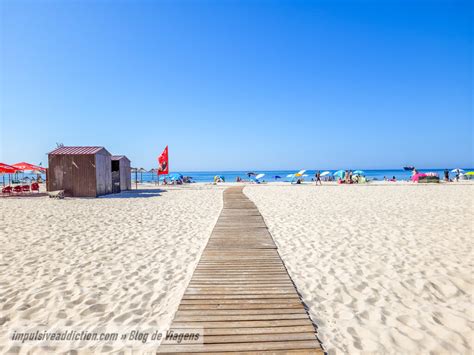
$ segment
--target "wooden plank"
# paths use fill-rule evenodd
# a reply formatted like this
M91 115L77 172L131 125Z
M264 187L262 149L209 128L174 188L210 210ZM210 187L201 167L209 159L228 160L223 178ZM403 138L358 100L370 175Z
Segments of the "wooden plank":
M243 301L237 300L224 300L226 299L218 300L208 300L206 304L262 304L260 303L266 304L273 303L280 304L293 303L298 302L298 304L303 304L299 300L295 302L295 299L284 298L280 297L273 297L275 298L265 300L259 299L251 299ZM191 300L182 300L181 304L201 304L203 301Z
M275 312L281 309L300 309L304 310L303 304L296 302L286 304L282 303L250 303L222 304L223 303L215 304L211 304L207 302L202 303L188 304L181 304L179 309L186 310L240 310L238 311L247 310L274 310Z
M314 327L311 325L306 325L302 326L292 326L270 327L263 327L231 328L207 328L203 329L203 335L206 336L229 335L235 335L268 334L288 334L292 333L313 332L314 334ZM171 328L171 330L178 332L182 331L186 331L186 328L183 329L179 328Z
M240 321L251 321L274 320L283 320L304 319L307 321L307 313L300 313L292 314L288 313L276 314L251 314L229 315L182 315L178 312L175 317L174 322L217 322Z
M171 341L164 341L158 352L245 353L284 353L299 352L323 354L314 327L289 275L280 257L275 244L258 209L242 192L242 186L224 190L224 207L194 273L190 283L183 296L172 324L171 329L191 332L197 330L204 335L200 342L175 344Z
M199 315L203 316L212 315L253 315L262 314L266 315L271 314L306 314L305 308L283 308L277 309L273 308L267 309L236 309L216 309L212 310L208 309L204 310L192 310L182 309L181 306L175 316L195 316Z
M255 293L249 294L190 294L186 293L183 295L183 299L187 299L189 300L193 299L198 300L213 300L234 299L238 299L242 300L249 299L271 299L277 297L281 297L285 296L290 297L297 299L294 295L289 295L281 293L280 294L274 293L276 294L253 294Z
M314 340L315 338L314 332L308 332L304 333L269 334L235 335L203 335L203 344L236 343L262 342L275 341L283 341L306 340ZM164 341L163 344L169 344L174 342L168 341Z
M157 352L202 352L209 351L213 352L234 351L251 351L274 350L284 350L307 349L313 349L319 347L319 344L317 340L302 340L304 341L260 342L237 343L219 344L214 344L190 345L186 344L178 345L161 345Z

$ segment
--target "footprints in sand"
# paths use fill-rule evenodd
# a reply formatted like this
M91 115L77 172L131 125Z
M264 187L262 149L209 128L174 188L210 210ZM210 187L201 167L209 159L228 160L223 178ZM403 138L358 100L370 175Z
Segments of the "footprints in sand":
M472 210L464 207L471 204L473 186L428 186L421 188L407 186L394 189L386 187L347 187L329 188L270 186L263 188L249 186L243 191L259 208L277 244L287 268L319 328L319 335L329 353L357 353L361 352L388 353L449 353L466 354L472 351L470 340L474 335L474 325L472 321L472 296L474 287L471 271L474 267L472 260ZM294 201L298 201L298 205L305 208L294 208ZM428 210L424 206L437 206Z
M84 199L67 199L58 203L47 198L23 199L10 199L5 209L5 220L12 225L1 227L14 233L15 239L0 233L0 240L5 256L0 262L0 354L7 350L3 345L4 330L16 327L33 327L43 325L65 324L77 328L91 330L98 326L112 325L117 326L145 325L165 327L170 323L202 250L205 245L222 206L222 190L174 190L162 195L141 200L116 198ZM65 343L50 352L66 352L70 350ZM98 346L95 350L104 351L106 347ZM24 212L18 216L18 209Z

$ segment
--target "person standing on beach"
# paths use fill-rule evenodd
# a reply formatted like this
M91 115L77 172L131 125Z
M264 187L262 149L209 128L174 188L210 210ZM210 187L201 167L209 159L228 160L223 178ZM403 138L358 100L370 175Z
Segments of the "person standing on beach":
M449 171L450 170L446 169L444 171L444 180L447 182L449 182Z
M320 170L319 172L318 170L315 176L316 178L316 186L318 183L318 181L320 185L322 185L321 176Z

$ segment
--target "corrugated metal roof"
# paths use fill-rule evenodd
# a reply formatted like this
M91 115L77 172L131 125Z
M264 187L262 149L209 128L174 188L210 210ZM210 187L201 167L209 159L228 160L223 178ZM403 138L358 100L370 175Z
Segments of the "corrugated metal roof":
M111 160L119 160L124 158L130 161L125 155L113 155L111 158Z
M96 146L62 146L64 147L59 147L47 154L56 155L92 155L97 153L103 149L105 149L104 147Z

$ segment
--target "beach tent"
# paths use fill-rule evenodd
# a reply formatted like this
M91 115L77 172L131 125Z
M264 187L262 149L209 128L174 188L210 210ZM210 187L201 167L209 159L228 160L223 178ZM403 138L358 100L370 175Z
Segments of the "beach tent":
M330 172L329 171L325 171L321 173L320 176L325 176L330 174Z

